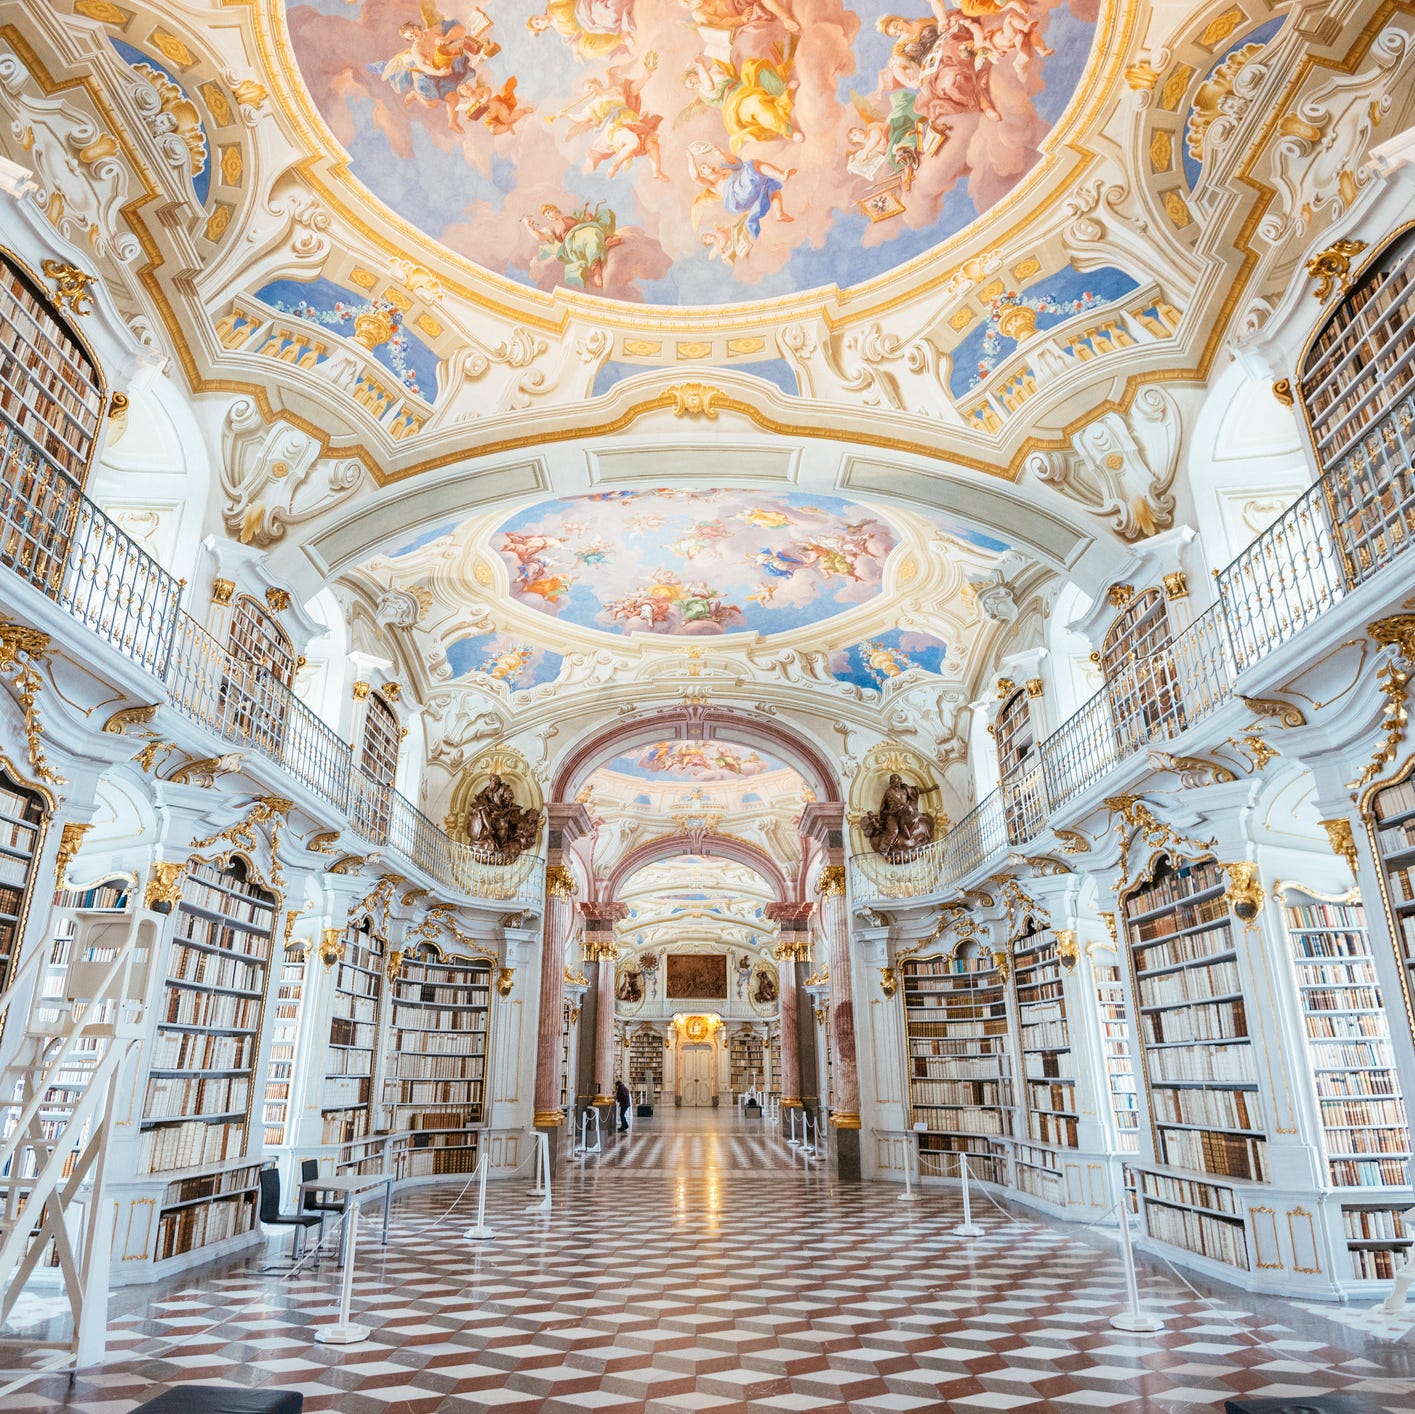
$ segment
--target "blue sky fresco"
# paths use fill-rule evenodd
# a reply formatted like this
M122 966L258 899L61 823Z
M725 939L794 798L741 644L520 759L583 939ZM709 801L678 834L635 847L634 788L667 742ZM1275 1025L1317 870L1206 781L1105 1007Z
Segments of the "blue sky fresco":
M940 673L947 654L947 644L925 634L893 630L872 637L831 655L829 668L836 679L862 688L876 690L911 669L919 669L936 674Z
M526 689L554 681L558 676L563 659L562 655L533 646L508 634L492 633L457 640L446 649L446 656L456 678L476 675L503 682L513 691Z

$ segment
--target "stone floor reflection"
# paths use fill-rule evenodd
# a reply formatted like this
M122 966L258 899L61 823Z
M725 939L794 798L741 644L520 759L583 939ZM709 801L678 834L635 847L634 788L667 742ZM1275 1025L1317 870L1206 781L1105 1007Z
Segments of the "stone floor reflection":
M760 1121L725 1110L662 1111L626 1138L607 1139L603 1156L561 1168L551 1215L526 1213L528 1180L492 1186L488 1211L495 1239L474 1245L459 1239L475 1208L470 1193L448 1214L456 1188L427 1189L399 1200L389 1248L360 1252L355 1314L375 1331L368 1344L341 1349L314 1344L315 1329L334 1320L338 1275L332 1264L292 1280L258 1274L256 1262L226 1264L159 1287L123 1292L114 1301L109 1363L77 1382L46 1381L0 1403L0 1410L124 1414L157 1389L190 1381L288 1385L303 1390L310 1414L461 1414L494 1409L740 1414L774 1411L1105 1411L1186 1414L1222 1409L1225 1397L1345 1390L1391 1411L1415 1411L1415 1365L1406 1343L1386 1343L1310 1309L1201 1284L1207 1302L1158 1265L1143 1277L1146 1299L1168 1323L1159 1338L1119 1335L1106 1322L1122 1301L1121 1267L1107 1238L978 1202L973 1210L986 1235L966 1244L948 1234L960 1211L954 1195L933 1189L906 1205L893 1185L836 1186L820 1165L808 1170Z

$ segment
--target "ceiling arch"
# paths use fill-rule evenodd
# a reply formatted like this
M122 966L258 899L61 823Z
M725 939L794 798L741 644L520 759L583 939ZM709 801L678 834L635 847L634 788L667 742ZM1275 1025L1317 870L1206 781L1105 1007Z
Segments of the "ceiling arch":
M574 799L595 770L609 759L633 748L664 740L721 740L758 748L796 768L820 800L841 801L840 786L823 752L799 733L767 719L722 708L694 705L616 723L586 738L568 752L557 769L548 798L557 801Z
M791 888L781 867L760 848L738 837L694 832L665 835L646 842L625 854L614 867L603 886L604 898L616 900L627 882L642 869L664 860L681 858L690 842L691 852L741 864L757 873L770 884L779 902L791 901Z

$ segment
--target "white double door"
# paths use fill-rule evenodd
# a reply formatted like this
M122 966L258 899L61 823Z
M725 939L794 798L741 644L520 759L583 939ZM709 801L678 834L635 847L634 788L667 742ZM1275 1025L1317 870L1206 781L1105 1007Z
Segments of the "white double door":
M712 1101L715 1051L711 1045L690 1045L682 1048L681 1055L682 1074L680 1091L683 1106L710 1106Z

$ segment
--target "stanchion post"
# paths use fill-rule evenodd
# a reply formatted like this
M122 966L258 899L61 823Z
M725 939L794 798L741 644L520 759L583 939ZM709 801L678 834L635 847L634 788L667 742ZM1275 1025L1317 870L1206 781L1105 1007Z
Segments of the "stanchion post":
M347 1203L347 1211L344 1219L347 1225L338 1322L333 1326L316 1332L316 1342L339 1345L347 1345L361 1342L368 1339L370 1332L368 1328L350 1321L359 1214L357 1195L350 1194Z
M1137 1277L1130 1234L1128 1208L1122 1167L1119 1189L1118 1218L1121 1243L1121 1252L1126 1284L1128 1309L1111 1318L1109 1323L1112 1328L1132 1333L1153 1333L1164 1329L1164 1323L1160 1318L1140 1310Z
M534 1134L537 1142L537 1169L536 1182L531 1194L541 1197L541 1202L528 1205L526 1211L550 1212L553 1205L551 1186L549 1143L549 1134L544 1130L535 1130Z
M952 1229L953 1235L970 1238L983 1235L983 1230L972 1222L970 1193L969 1172L966 1152L959 1152L959 1169L962 1188L963 1222Z
M899 1201L915 1201L916 1197L912 1185L913 1153L913 1136L911 1132L905 1151L905 1193L899 1197Z
M799 1148L799 1142L796 1137L796 1109L794 1106L790 1112L790 1133L787 1142L787 1147L792 1149Z
M486 1226L485 1217L488 1168L488 1155L484 1150L478 1165L479 1184L477 1218L474 1224L465 1231L464 1237L469 1240L484 1240L494 1236L494 1232Z

